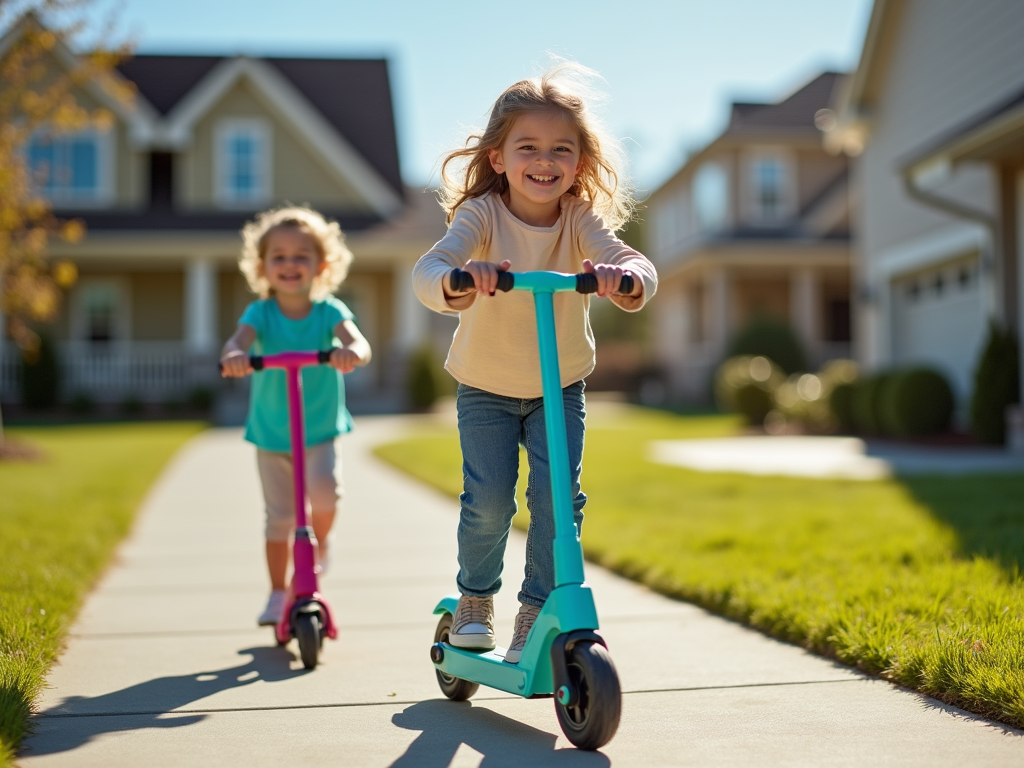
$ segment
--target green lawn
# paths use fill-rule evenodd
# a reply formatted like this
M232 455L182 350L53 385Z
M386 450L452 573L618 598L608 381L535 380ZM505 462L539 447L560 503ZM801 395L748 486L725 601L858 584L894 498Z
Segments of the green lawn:
M196 421L9 429L9 439L39 448L43 455L36 461L0 461L0 766L9 764L26 729L32 704L82 600L109 561L113 549L124 536L145 493L165 464L183 442L206 426Z
M721 436L736 431L736 422L727 417L685 417L635 409L626 424L599 423L588 429L582 486L589 497L583 540L587 557L667 594L691 601L777 636L975 712L1024 727L1024 476L938 477L866 482L699 473L650 463L643 458L650 439ZM460 453L455 432L436 430L379 448L378 455L445 492L456 495L461 489Z

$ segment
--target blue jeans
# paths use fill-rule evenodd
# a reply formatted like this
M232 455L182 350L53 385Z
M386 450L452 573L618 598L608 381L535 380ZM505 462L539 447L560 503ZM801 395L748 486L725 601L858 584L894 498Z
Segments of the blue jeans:
M526 496L531 516L527 542L525 575L519 601L541 607L554 587L553 539L555 533L543 399L524 399L501 396L460 383L457 393L458 422L463 459L464 491L460 496L461 514L458 529L459 562L458 587L462 594L480 597L493 595L500 590L504 551L512 519L517 510L516 495L520 445L525 446L530 472ZM584 506L587 499L580 486L585 424L584 382L580 381L562 389L571 476L572 503L577 531L581 530Z

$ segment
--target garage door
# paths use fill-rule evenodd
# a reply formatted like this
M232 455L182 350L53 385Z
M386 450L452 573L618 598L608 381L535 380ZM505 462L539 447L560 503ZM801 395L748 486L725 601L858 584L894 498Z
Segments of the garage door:
M973 388L973 377L984 340L987 326L977 258L944 265L901 278L893 282L894 362L897 366L913 364L928 364L945 374L954 388L959 402L965 404Z

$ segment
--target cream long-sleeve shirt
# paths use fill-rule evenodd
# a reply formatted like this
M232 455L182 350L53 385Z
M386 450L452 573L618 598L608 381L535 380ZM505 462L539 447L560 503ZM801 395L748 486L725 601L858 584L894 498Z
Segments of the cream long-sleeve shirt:
M446 235L419 259L412 272L415 295L430 309L460 317L445 366L457 381L495 394L519 398L536 398L542 395L537 334L533 295L527 291L498 292L494 297L480 296L475 292L446 299L442 284L453 268L462 268L468 260L511 263L510 272L543 270L571 273L582 272L582 260L619 265L644 283L642 294L633 298L617 296L610 299L626 311L638 311L657 291L656 269L647 258L619 240L592 210L589 202L568 194L560 198L561 216L552 227L533 227L514 217L498 194L491 193L461 204ZM563 387L583 379L595 366L595 345L588 314L590 297L573 292L558 292L553 297L561 383Z

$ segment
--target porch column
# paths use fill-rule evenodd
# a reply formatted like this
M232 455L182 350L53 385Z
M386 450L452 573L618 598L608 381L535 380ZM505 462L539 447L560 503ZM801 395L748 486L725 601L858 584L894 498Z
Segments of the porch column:
M394 342L396 350L400 355L404 356L417 347L429 334L428 311L414 295L412 283L412 269L414 262L407 263L399 262L393 274L393 294L392 299L395 316L395 337Z
M816 273L809 269L799 269L792 272L790 288L790 322L808 353L808 363L815 364L819 363L818 357L820 337L820 282Z
M196 354L210 354L216 351L218 341L216 319L217 314L216 297L216 271L214 259L206 257L196 257L189 260L186 267L185 286L185 344L188 352Z
M730 276L722 267L715 267L708 270L705 276L705 294L707 298L705 305L705 331L710 345L711 357L716 361L724 355L730 338L732 334L730 308Z

